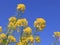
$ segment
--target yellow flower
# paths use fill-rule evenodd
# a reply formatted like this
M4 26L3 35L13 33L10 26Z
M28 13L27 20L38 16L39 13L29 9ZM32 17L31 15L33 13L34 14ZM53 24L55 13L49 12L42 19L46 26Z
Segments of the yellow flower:
M34 41L34 37L32 35L29 37L29 40L32 44Z
M9 22L14 22L18 19L15 17L10 17L9 20Z
M24 12L25 8L25 5L23 4L18 4L17 6L17 10L20 11Z
M58 37L60 37L60 32L54 32L54 35Z
M35 39L37 43L38 42L39 44L40 40L40 37L38 35Z
M21 42L19 42L15 45L23 45L23 43Z
M5 39L7 37L6 34L2 33L1 35L0 33L0 37L3 39Z
M16 38L14 36L10 35L9 37L8 35L8 40L12 42L16 42Z
M8 29L12 29L15 30L16 29L16 25L12 22L9 22Z
M36 20L39 22L44 23L42 22L47 22L42 18L37 18Z
M28 25L28 23L26 19L25 18L23 19L18 19L15 25L18 26L24 26L24 27Z
M22 24L21 19L18 19L15 25L17 26L21 26Z
M22 26L27 26L28 25L28 21L24 18L22 20L21 18L22 24Z
M0 25L0 32L2 32L2 27Z
M3 41L2 38L1 40L0 38L0 45Z
M21 40L21 42L26 43L28 42L28 38L26 37L22 37Z
M37 18L35 22L34 23L34 27L38 28L39 30L43 30L44 29L46 25L46 21L42 18Z
M29 27L25 28L23 31L25 32L23 33L31 34L32 33L32 29Z
M9 25L12 26L15 24L13 22L9 22Z

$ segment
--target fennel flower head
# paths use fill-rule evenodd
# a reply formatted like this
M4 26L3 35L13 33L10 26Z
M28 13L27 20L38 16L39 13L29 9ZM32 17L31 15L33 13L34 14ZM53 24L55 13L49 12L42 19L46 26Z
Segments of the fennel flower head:
M18 19L15 17L10 17L9 20L9 22L14 22Z
M23 43L21 42L19 42L15 45L23 45Z
M16 42L16 38L14 36L10 35L9 37L8 35L8 40L11 42Z
M22 19L18 19L15 25L18 26L23 26L24 27L28 25L28 21L24 18Z
M1 35L0 33L0 38L4 39L7 38L6 34L2 33Z
M9 31L10 29L15 30L16 28L16 27L15 23L11 22L9 22L8 27Z
M34 23L34 27L38 28L39 30L43 30L44 29L46 25L46 21L42 18L37 18L35 22Z
M37 35L35 39L36 41L37 42L39 43L40 41L40 37L38 36Z
M25 28L23 31L25 32L23 33L30 34L32 33L32 29L29 27Z
M25 5L23 4L18 4L17 6L17 10L20 11L24 12L25 8Z
M54 32L54 34L56 37L60 37L60 32Z
M32 43L34 43L34 37L32 35L29 37L29 41Z

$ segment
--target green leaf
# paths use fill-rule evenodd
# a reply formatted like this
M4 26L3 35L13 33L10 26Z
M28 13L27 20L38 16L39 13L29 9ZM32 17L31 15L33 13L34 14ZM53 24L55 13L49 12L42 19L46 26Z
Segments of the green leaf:
M9 45L7 43L7 39L3 39L3 45Z
M3 42L6 43L8 41L5 39L3 39Z

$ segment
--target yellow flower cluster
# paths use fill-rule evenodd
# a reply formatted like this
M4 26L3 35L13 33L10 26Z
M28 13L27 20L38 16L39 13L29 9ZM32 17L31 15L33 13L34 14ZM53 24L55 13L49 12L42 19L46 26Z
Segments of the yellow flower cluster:
M28 42L33 43L34 43L35 40L37 40L35 41L39 43L40 41L40 39L38 35L35 39L34 36L32 34L31 36L32 29L29 27L28 27L23 30L24 34L26 33L27 34L31 34L28 36L22 37L20 40L16 45L27 45Z
M23 26L27 28L25 28L23 29L23 33L26 34L30 35L27 37L22 37L21 40L15 45L25 45L29 42L28 41L31 43L34 43L34 37L30 34L32 33L32 29L29 27L26 26L28 26L28 22L25 18L19 19L18 19L15 17L10 17L9 22L8 28L9 26L12 30L12 28L16 29L16 27L18 27ZM40 30L45 27L45 23L46 23L44 19L42 18L37 18L35 22L34 21L34 26L39 28ZM11 42L16 42L16 38L14 38L14 37L10 35L9 37L8 35L8 40ZM37 41L35 42L40 42L40 38L37 36L35 40Z
M0 32L2 32L2 27L0 25Z
M29 37L29 40L32 44L34 41L34 37L32 35Z
M0 33L0 38L4 39L7 38L6 34L2 33L1 35Z
M37 35L35 39L36 41L37 42L39 43L40 41L40 37L38 36Z
M10 35L9 37L8 35L8 40L11 42L16 42L16 38L14 36Z
M25 8L25 5L23 4L18 4L17 6L17 10L20 11L24 12Z
M37 18L35 22L34 23L34 27L38 28L39 30L43 30L44 29L46 25L46 21L42 18Z
M8 30L6 34L3 33L1 33L2 32L2 27L0 26L0 45L9 45L10 43L16 43L16 45L29 45L29 44L32 45L35 41L39 43L40 42L40 39L39 36L37 36L35 37L35 31L34 34L32 33L32 29L28 26L28 21L26 20L26 18L21 18L20 19L13 16L13 17L11 17L8 19L9 20L9 23L8 23ZM37 18L36 21L34 22L34 26L37 30L43 30L45 27L46 26L46 21L43 18ZM18 13L18 15L20 16L19 13L22 12L21 14L25 11L25 8L26 8L24 4L19 4L17 5L17 13ZM19 42L16 41L16 38L12 35L13 34L13 30L17 30L19 32L20 35L19 38L21 38L19 39ZM54 32L54 35L60 37L60 32ZM21 30L22 28L19 27L23 27L23 30ZM17 43L16 42L17 42Z
M31 34L29 37L22 37L20 42L19 42L15 45L27 45L29 43L27 42L34 43L34 38Z
M10 17L9 20L8 29L16 29L15 23L16 23L17 18L15 17Z
M9 20L9 22L16 22L17 18L15 17L10 17Z
M26 28L22 31L27 34L31 34L32 33L32 29L29 27Z
M60 37L60 32L54 32L54 35L58 37Z
M8 29L14 29L12 30L16 29L16 27L14 23L13 22L9 22Z
M8 29L14 29L15 31L16 27L22 26L26 27L24 26L28 26L28 22L25 18L21 19L16 20L18 19L15 17L10 17L9 20Z
M15 45L27 45L28 41L29 40L25 37L20 38L22 39Z
M26 45L28 42L28 38L27 37L22 37L21 40L21 42L24 44L22 45Z
M15 45L23 45L23 43L21 42L19 42Z
M15 25L18 26L25 26L23 27L28 26L28 21L24 18L22 19L18 19Z

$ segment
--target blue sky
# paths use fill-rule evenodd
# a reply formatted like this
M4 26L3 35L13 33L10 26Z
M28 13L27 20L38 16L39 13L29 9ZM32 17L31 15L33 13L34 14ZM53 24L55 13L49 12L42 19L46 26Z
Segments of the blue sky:
M0 0L0 24L3 28L3 33L5 30L5 28L8 22L8 18L11 16L13 16L17 14L16 12L16 8L17 4L22 3L24 3L26 5L26 9L23 15L21 16L25 18L29 21L29 26L33 27L33 24L36 18L42 17L43 18L46 20L46 25L45 29L41 32L39 32L40 37L41 39L41 43L38 45L52 45L50 44L54 42L54 38L52 36L54 31L60 31L60 0ZM60 45L60 44L56 44L59 45ZM37 45L36 43L35 45Z

